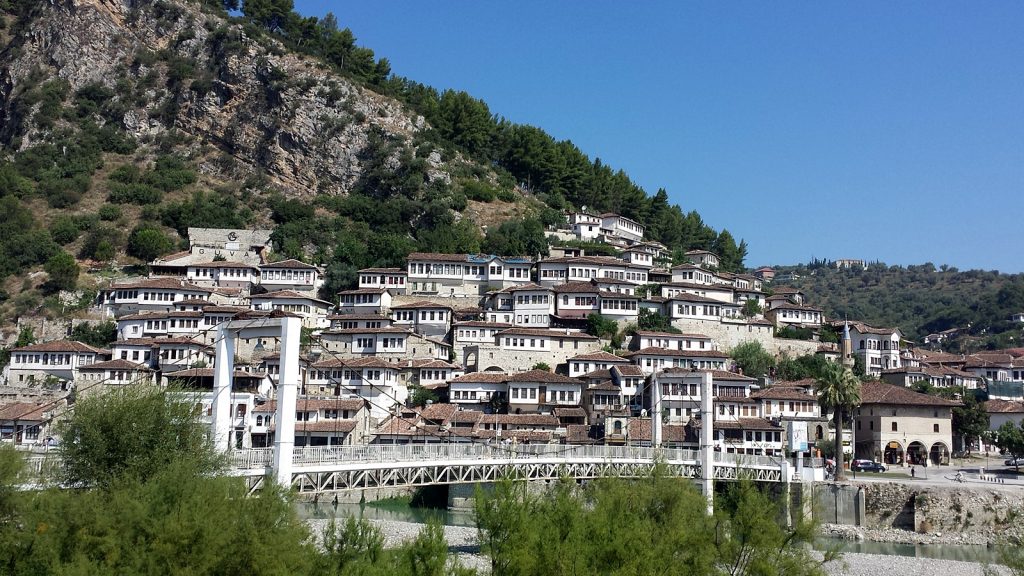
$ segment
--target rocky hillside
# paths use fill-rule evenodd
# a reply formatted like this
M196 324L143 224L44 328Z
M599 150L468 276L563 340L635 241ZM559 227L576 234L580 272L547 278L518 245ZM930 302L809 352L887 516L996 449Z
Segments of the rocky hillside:
M562 210L581 208L622 213L647 225L649 236L678 251L694 248L715 249L730 269L742 268L746 245L705 225L698 214L669 204L665 190L649 196L624 173L591 159L568 141L556 141L539 128L514 124L493 114L483 102L462 92L439 91L391 73L386 59L378 59L332 16L316 19L292 13L290 0L250 0L232 17L224 9L240 7L237 1L209 0L0 0L0 208L10 224L0 232L0 325L39 309L53 316L86 301L98 278L181 248L187 227L271 227L277 254L318 262L327 268L326 294L353 283L358 267L399 265L410 250L534 254L545 251L544 227L560 220ZM86 289L79 301L56 300L57 293L70 288Z

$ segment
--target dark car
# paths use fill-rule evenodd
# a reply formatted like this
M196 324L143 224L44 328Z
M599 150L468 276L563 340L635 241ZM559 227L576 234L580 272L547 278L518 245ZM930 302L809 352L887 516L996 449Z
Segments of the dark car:
M868 472L885 472L888 468L883 464L876 462L855 461L851 467L853 471Z

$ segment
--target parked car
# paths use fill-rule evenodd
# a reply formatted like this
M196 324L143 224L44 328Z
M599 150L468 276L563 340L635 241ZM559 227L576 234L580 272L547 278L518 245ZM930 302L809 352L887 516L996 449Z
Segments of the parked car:
M883 464L871 461L859 460L853 462L851 468L853 471L870 472L885 472L888 468Z
M1024 466L1024 457L1013 458L1007 459L1004 463L1005 466Z

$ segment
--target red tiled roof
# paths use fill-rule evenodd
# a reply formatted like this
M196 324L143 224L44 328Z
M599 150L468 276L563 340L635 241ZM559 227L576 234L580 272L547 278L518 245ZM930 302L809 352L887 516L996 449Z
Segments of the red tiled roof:
M570 384L579 385L582 383L577 379L543 370L535 369L529 371L511 374L506 377L505 381L514 383L531 382L535 382L557 384Z
M568 339L593 340L598 340L598 338L583 332L566 331L554 329L522 328L514 327L497 333L496 336L512 335L519 336L534 336L555 338Z
M306 412L323 410L356 411L363 409L367 404L366 400L359 398L318 398L314 399L300 398L296 402L296 410ZM276 412L277 400L270 400L263 404L255 407L253 412L268 413Z
M157 278L139 280L120 284L114 284L107 289L108 291L115 290L140 289L167 289L182 290L194 292L211 293L216 290L196 285L180 279L167 277ZM169 305L175 304L170 301Z
M641 355L680 357L707 358L720 358L724 359L729 358L727 354L721 351L709 350L682 350L653 347L649 347L628 353L625 356L630 358Z
M569 361L594 361L620 363L627 364L631 362L627 359L604 351L600 351L592 353L584 354L569 358Z
M443 308L451 311L452 307L444 304L440 304L424 300L411 303L391 306L391 310L398 309L412 309L435 308Z
M877 381L861 383L861 405L870 404L895 405L952 407L963 405L959 402L950 400L931 395L919 393L902 386L896 386Z
M150 369L144 365L121 359L116 359L107 361L101 362L79 367L79 371L101 371L109 369L114 370L125 370L150 371Z
M55 340L46 342L37 343L13 349L12 352L47 352L70 353L87 353L100 354L104 351L78 341L68 340Z

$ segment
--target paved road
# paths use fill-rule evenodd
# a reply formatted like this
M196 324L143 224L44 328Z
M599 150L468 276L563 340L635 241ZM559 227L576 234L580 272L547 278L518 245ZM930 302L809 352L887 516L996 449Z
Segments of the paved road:
M972 486L1003 487L1011 489L1024 489L1024 466L1019 476L1013 467L1005 467L1004 458L1000 456L987 459L981 458L956 460L949 466L914 466L914 473L912 477L910 467L891 466L885 474L862 472L847 472L847 477L851 480L870 482L903 482L924 485L947 486ZM962 484L955 481L956 472L961 470L964 480Z

